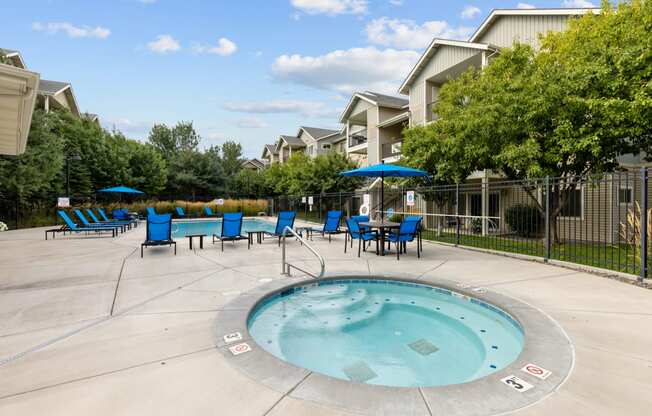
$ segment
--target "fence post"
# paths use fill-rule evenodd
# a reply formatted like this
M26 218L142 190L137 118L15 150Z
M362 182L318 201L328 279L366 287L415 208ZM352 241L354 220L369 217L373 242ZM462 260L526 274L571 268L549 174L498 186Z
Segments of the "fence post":
M456 203L456 245L460 245L460 219L459 214L460 216L459 209L459 183L456 183L455 197Z
M544 242L545 246L545 261L549 261L551 253L550 234L550 177L546 175L545 180L545 216L545 238Z
M641 201L640 224L641 258L641 268L639 280L642 283L647 276L647 270L648 266L647 261L647 251L648 246L647 235L647 230L648 226L647 222L648 200L648 171L645 167L641 169Z

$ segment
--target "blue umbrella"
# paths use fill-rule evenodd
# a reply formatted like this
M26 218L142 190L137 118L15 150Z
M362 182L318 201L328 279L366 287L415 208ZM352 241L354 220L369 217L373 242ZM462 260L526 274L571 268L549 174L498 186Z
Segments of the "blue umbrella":
M383 163L340 173L341 176L356 177L380 177L382 182L381 187L381 221L384 214L384 177L424 177L429 179L429 176L427 172L422 170L397 165L387 164Z
M115 186L117 187L112 187L99 190L98 192L110 193L129 194L143 194L143 192L135 189L124 186Z

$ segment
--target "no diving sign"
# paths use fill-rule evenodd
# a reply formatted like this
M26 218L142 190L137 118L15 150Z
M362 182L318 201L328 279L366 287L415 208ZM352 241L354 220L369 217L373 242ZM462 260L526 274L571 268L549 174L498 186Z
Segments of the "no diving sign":
M240 343L242 344L238 344L231 347L229 347L229 349L233 355L237 356L238 355L251 351L251 347L246 343Z
M501 379L500 381L508 386L512 387L513 389L522 393L529 390L533 388L534 386L515 376L511 374L511 376Z
M549 377L552 373L552 372L536 365L535 365L531 363L520 369L524 372L542 380L544 380Z

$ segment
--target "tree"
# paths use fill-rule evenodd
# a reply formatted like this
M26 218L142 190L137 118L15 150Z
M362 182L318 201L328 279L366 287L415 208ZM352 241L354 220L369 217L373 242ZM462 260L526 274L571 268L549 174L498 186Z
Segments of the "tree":
M627 153L651 150L649 120L652 115L652 53L648 45L652 42L652 33L648 30L652 19L652 1L635 1L621 4L615 13L606 1L601 15L589 15L570 21L567 31L546 35L539 53L527 45L515 44L512 48L504 49L484 71L471 70L441 87L436 111L439 117L436 123L407 131L403 152L412 165L427 169L439 180L462 181L474 170L491 169L502 172L507 178L525 180L546 176L557 177L550 195L555 199L551 219L552 224L567 204L579 176L611 171L617 167L617 157ZM523 182L536 207L543 213L544 207L527 182Z
M33 116L31 129L28 138L28 145L24 154L17 156L0 156L0 187L8 198L19 200L37 199L43 194L48 193L57 188L56 180L64 164L63 150L64 142L57 133L62 121L58 113L46 113L40 110L36 110Z

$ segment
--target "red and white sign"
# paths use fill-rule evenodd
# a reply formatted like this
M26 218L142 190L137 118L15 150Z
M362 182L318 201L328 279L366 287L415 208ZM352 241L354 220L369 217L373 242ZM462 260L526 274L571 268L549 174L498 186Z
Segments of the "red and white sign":
M242 334L239 332L234 332L236 333L231 333L223 336L224 342L228 344L229 343L230 343L242 340Z
M549 377L552 373L552 372L536 365L535 365L531 363L524 366L521 370L524 372L542 380L544 380Z
M515 376L511 374L511 376L501 379L500 381L508 386L512 387L515 391L523 392L527 391L533 388L534 386Z
M241 343L228 348L232 354L236 356L250 351L252 350L250 346L246 343Z

